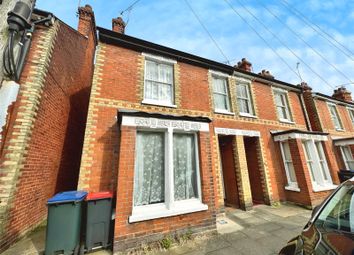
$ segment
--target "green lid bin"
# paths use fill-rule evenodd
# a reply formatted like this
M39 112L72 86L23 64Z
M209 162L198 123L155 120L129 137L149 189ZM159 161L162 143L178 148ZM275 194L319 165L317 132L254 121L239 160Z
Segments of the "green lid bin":
M110 226L112 211L112 192L97 192L95 193L89 193L86 198L86 208L85 241L85 250L88 252L98 248L107 248L110 244L109 236L110 232Z
M48 208L47 229L46 236L45 255L70 254L78 254L80 245L81 220L82 202L88 193L84 191L68 191L66 192L58 193L47 201Z

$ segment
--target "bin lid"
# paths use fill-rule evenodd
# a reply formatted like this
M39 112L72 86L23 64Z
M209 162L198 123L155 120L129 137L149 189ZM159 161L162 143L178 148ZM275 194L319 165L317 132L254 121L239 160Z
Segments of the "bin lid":
M104 192L92 192L87 195L86 200L96 200L103 199L112 198L113 196L112 192L106 191L102 191Z
M86 197L87 193L86 191L65 191L67 192L62 192L57 194L48 200L48 204L58 203L71 202L80 201L84 199Z

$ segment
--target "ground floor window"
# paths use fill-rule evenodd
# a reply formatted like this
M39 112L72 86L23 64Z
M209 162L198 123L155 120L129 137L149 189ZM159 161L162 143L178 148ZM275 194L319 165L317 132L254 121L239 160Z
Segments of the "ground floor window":
M281 141L280 144L281 152L285 169L288 185L287 184L286 189L295 190L295 191L299 191L298 185L295 172L293 163L290 151L290 149L288 141Z
M305 140L303 143L304 152L305 152L306 161L310 174L314 190L316 191L329 186L333 185L331 176L329 170L321 141Z
M349 170L354 170L354 160L352 152L350 146L340 146L342 154L346 169Z
M171 128L166 130L138 130L136 138L136 147L133 200L133 212L130 218L131 222L180 214L185 212L207 209L207 206L201 203L201 188L199 168L199 158L197 138L197 133L178 131Z

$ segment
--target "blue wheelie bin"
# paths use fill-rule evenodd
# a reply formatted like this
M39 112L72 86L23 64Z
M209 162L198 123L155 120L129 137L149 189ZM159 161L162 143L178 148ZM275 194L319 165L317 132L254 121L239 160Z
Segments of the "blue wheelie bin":
M56 195L47 201L48 209L48 215L46 236L45 255L63 254L67 255L72 254L78 254L80 246L81 220L82 210L82 202L88 193L84 191L69 191L56 194Z

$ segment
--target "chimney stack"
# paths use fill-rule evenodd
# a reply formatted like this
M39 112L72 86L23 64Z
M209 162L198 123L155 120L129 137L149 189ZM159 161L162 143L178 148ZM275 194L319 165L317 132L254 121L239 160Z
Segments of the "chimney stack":
M259 74L258 72L259 75L269 78L274 79L274 76L269 72L271 71L265 70L263 69Z
M78 9L79 21L78 28L78 32L85 36L89 36L95 28L95 22L94 13L91 6L87 4L83 7L79 7Z
M121 17L117 17L119 18L113 18L112 21L112 30L115 32L123 34L125 33L125 30L126 24Z
M301 82L301 84L297 85L297 86L302 88L304 92L312 92L312 88L305 82Z
M349 102L352 102L351 92L350 92L343 86L339 87L339 88L334 90L334 92L332 96L333 97L337 99Z
M237 65L233 66L237 69L240 69L248 72L252 72L252 63L247 60L246 58L242 58L242 60L237 63Z

